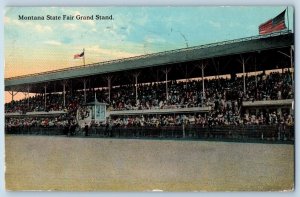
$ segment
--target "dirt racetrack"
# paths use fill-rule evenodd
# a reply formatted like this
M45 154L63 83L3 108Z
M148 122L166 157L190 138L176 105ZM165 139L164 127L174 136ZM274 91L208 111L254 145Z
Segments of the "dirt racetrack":
M91 138L76 138L41 136L19 136L7 135L5 139L6 147L6 189L11 190L54 190L77 191L151 191L155 190L172 191L231 191L292 190L294 186L294 145L275 144L239 143L221 142L153 140L115 139Z

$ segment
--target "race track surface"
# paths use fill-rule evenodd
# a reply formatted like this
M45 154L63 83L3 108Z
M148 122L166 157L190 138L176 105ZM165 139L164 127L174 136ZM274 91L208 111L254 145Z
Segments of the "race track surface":
M19 136L7 135L5 139L6 147L6 190L53 190L76 191L151 191L156 190L171 191L272 191L293 190L294 184L294 145L222 142L190 141L153 140L117 139L89 138L77 138L42 136Z

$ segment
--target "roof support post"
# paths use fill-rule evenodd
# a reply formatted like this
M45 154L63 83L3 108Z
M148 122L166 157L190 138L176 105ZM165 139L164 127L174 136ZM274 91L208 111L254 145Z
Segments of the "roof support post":
M84 89L83 87L84 95L84 103L86 103L86 91L87 79L85 78L82 80L83 82Z
M251 58L249 56L245 61L245 59L241 54L240 56L241 60L240 63L242 64L243 70L243 91L245 96L246 92L246 73L245 66L246 62Z
M256 60L256 56L255 59L255 64L254 62L255 70L255 84L256 86L255 86L257 90L257 82L258 83L257 79L257 75L256 71L257 73L256 69L257 67Z
M108 86L108 100L110 103L111 97L111 85L112 77L113 76L110 75L106 76L106 78Z
M47 93L47 86L45 83L44 88L44 111L46 111L47 101L46 95Z
M202 77L201 75L202 83L202 95L201 100L203 106L204 103L205 98L206 100L205 87L205 83L204 79L205 75L204 71L206 67L206 63L202 61L201 65L197 64L196 66L200 68L201 70Z
M65 93L66 95L65 90L65 86L66 84L64 82L63 87L63 105L65 108L66 102L66 98L65 95L66 97Z
M294 79L293 72L294 74L293 65L293 53L294 47L295 46L291 45L290 50L290 55L287 54L283 52L279 51L277 52L279 53L286 56L286 57L290 58L291 73L292 82L293 84Z
M63 95L63 106L65 109L66 103L66 88L67 80L63 80L62 82L63 88L63 93L62 91Z
M243 73L243 85L244 89L243 87L244 93L245 95L246 93L246 80L245 76L246 78L245 73L245 62L243 57L242 59Z
M168 73L169 73L171 69L166 66L166 67L165 71L163 71L165 74L165 78L166 92L166 100L168 101L169 100L168 89Z
M203 102L204 101L206 97L205 92L205 85L204 76L204 72L205 66L203 64L203 62L201 66L202 74L202 104Z
M84 80L84 101L86 104L86 82L88 81Z
M108 81L108 91L109 103L111 99L111 78L109 78Z
M138 77L140 74L140 72L137 72L133 74L133 75L135 79L135 89L136 103L137 105L138 97Z
M11 92L8 93L11 94L12 98L11 96L11 101L14 101L14 96L19 92L14 92L13 89Z
M29 109L29 88L30 90L29 86L29 84L26 89L27 90L23 92L23 93L25 97L24 101L26 98L27 100L27 106Z
M291 68L291 72L292 84L294 80L294 75L293 77L294 73L293 64L293 44L290 49L290 60Z
M29 100L29 94L30 88L28 84L27 89L27 105L29 109L29 103L30 105Z
M185 64L185 77L186 87L187 89L188 77L187 68L187 64Z

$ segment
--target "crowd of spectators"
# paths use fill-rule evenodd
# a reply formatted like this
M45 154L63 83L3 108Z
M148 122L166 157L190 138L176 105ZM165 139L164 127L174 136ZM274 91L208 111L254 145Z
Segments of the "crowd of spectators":
M224 78L215 78L205 80L205 95L203 95L202 88L202 80L191 80L187 82L183 81L170 81L168 84L168 100L166 94L164 82L158 83L142 84L138 85L138 99L136 100L134 85L124 85L112 87L110 101L109 99L107 89L87 90L87 102L94 100L94 95L96 94L98 101L108 103L110 110L123 110L146 109L179 108L185 107L212 106L218 108L220 104L223 108L233 102L237 102L239 108L242 101L290 99L294 98L292 84L291 76L289 72L280 73L276 72L273 73L246 77L246 91L244 94L243 85L243 78L234 76L230 79ZM63 98L62 94L54 93L46 95L46 107L45 104L45 99L44 95L38 95L18 101L13 101L9 103L5 104L5 113L36 111L46 111L73 110L84 103L84 96L83 91L74 91L66 93L66 107L63 106Z
M72 121L69 120L67 116L63 115L59 115L61 116L53 117L39 117L41 118L35 117L21 117L23 118L18 117L14 117L6 118L5 121L5 126L9 128L14 127L20 127L24 128L35 127L47 128L52 127L60 127L62 128L66 126L72 122L74 122L74 120Z
M244 114L244 116L226 114L226 115L210 113L184 114L162 115L148 115L132 116L112 117L110 121L109 121L112 126L119 127L130 127L134 126L145 127L173 126L192 125L196 125L204 127L210 126L233 125L273 125L284 124L288 126L293 125L293 117L289 114L286 113L282 115L278 113L274 112L261 112L260 114L254 115ZM99 124L95 126L100 126Z
M160 83L140 84L138 87L138 98L136 101L135 89L135 85L124 85L111 88L111 92L110 101L109 99L107 89L91 89L87 90L87 102L94 100L94 95L96 95L98 101L108 103L108 110L124 110L155 109L193 107L209 106L213 109L208 114L197 114L171 115L123 117L112 118L110 123L114 125L130 126L131 125L150 125L154 126L191 124L208 125L228 125L251 124L276 124L280 121L285 122L293 118L288 114L281 115L277 114L273 115L273 112L252 115L246 114L241 114L242 101L269 100L290 99L294 98L291 75L288 71L283 73L275 72L268 74L263 73L255 76L246 76L246 93L243 89L243 78L235 76L228 78L214 78L205 80L205 95L203 95L201 80L178 81L170 81L168 84L168 100L165 89L165 83L161 82ZM84 95L82 91L75 91L66 93L66 104L64 108L63 103L63 96L59 93L46 94L46 106L44 95L36 95L27 99L23 99L19 101L15 101L5 104L5 113L12 113L17 112L22 113L36 111L66 111L69 118L75 119L77 109L84 104ZM13 119L12 117L7 124L18 125L16 124L29 125L35 124L43 126L45 124L33 118ZM45 120L47 126L53 125L58 126L66 121L55 118Z
M108 124L114 127L120 127L124 128L135 127L154 127L171 126L194 125L205 127L228 125L277 125L282 124L288 126L293 126L293 117L289 114L286 113L282 115L278 113L274 112L269 112L261 113L257 115L253 114L252 115L244 114L244 116L232 115L226 114L225 116L211 112L209 113L174 114L170 115L149 115L119 116L114 116L108 119L107 123L102 124L93 122L91 126L105 126ZM5 124L7 128L14 127L20 127L24 128L29 127L45 127L43 128L59 127L61 128L70 126L70 124L76 124L75 119L71 119L66 115L62 115L55 117L39 117L41 118L33 117L27 117L17 118L11 117L5 119Z

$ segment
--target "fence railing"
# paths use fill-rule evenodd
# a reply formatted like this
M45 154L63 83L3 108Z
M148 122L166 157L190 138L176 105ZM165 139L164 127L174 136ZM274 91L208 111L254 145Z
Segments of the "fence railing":
M185 126L180 126L138 127L90 127L87 134L84 129L75 128L71 129L67 127L5 127L6 134L27 135L55 135L78 136L83 136L87 135L93 137L127 138L139 138L174 139L207 139L239 141L273 141L294 142L294 126L279 127L271 125L244 125L212 126L189 125Z

